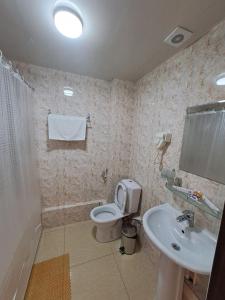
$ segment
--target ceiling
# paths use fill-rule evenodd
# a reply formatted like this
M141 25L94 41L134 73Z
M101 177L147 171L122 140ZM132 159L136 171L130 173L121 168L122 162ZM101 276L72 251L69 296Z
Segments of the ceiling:
M186 28L194 32L193 36L183 47L187 46L197 40L225 17L225 0L72 0L79 7L84 24L84 34L78 39L67 39L56 30L53 24L52 12L55 0L0 0L0 48L8 58L38 65L108 80L116 78L135 81L180 50L163 43L164 38L178 25Z

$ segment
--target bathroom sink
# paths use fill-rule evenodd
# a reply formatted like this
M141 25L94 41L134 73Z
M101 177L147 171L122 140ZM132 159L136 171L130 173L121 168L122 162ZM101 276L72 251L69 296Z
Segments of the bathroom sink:
M211 233L206 230L201 230L197 228L189 228L184 231L180 223L178 223L176 218L183 213L173 208L170 204L167 203L150 209L144 214L143 221L144 230L148 237L157 248L174 262L180 266L194 272L204 274L209 274L211 271L215 251L216 243L216 238Z
M184 272L185 269L198 273L205 274L209 274L211 271L216 245L216 239L209 231L195 227L189 227L189 221L181 222L176 221L178 216L182 216L184 214L167 203L150 209L143 215L143 222L144 230L151 242L159 249L161 253L158 272L158 281L156 295L156 300L181 300L183 292Z

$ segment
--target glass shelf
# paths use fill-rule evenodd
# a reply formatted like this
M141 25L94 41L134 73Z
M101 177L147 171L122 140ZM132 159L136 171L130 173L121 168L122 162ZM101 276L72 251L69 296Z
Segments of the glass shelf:
M166 188L172 192L174 194L180 197L185 201L190 204L191 204L196 207L197 207L204 212L220 220L221 220L222 216L222 212L220 210L218 211L211 208L206 204L203 202L199 202L201 201L191 199L187 193L180 191L176 190L173 186L166 184Z

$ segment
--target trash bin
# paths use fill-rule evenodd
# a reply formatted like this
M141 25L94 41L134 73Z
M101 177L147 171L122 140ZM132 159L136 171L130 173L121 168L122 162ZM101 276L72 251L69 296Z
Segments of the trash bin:
M134 253L135 251L136 242L137 236L137 227L131 224L125 224L124 226L123 224L122 231L121 244L120 251L122 254L126 254L130 255Z

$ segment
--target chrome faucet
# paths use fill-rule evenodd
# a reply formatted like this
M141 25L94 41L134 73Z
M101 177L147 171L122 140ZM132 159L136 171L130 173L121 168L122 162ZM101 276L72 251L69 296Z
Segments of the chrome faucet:
M189 227L192 227L190 228L194 227L194 212L190 210L184 210L183 213L183 215L181 215L176 218L177 222L182 222L186 220L188 221L189 225Z

